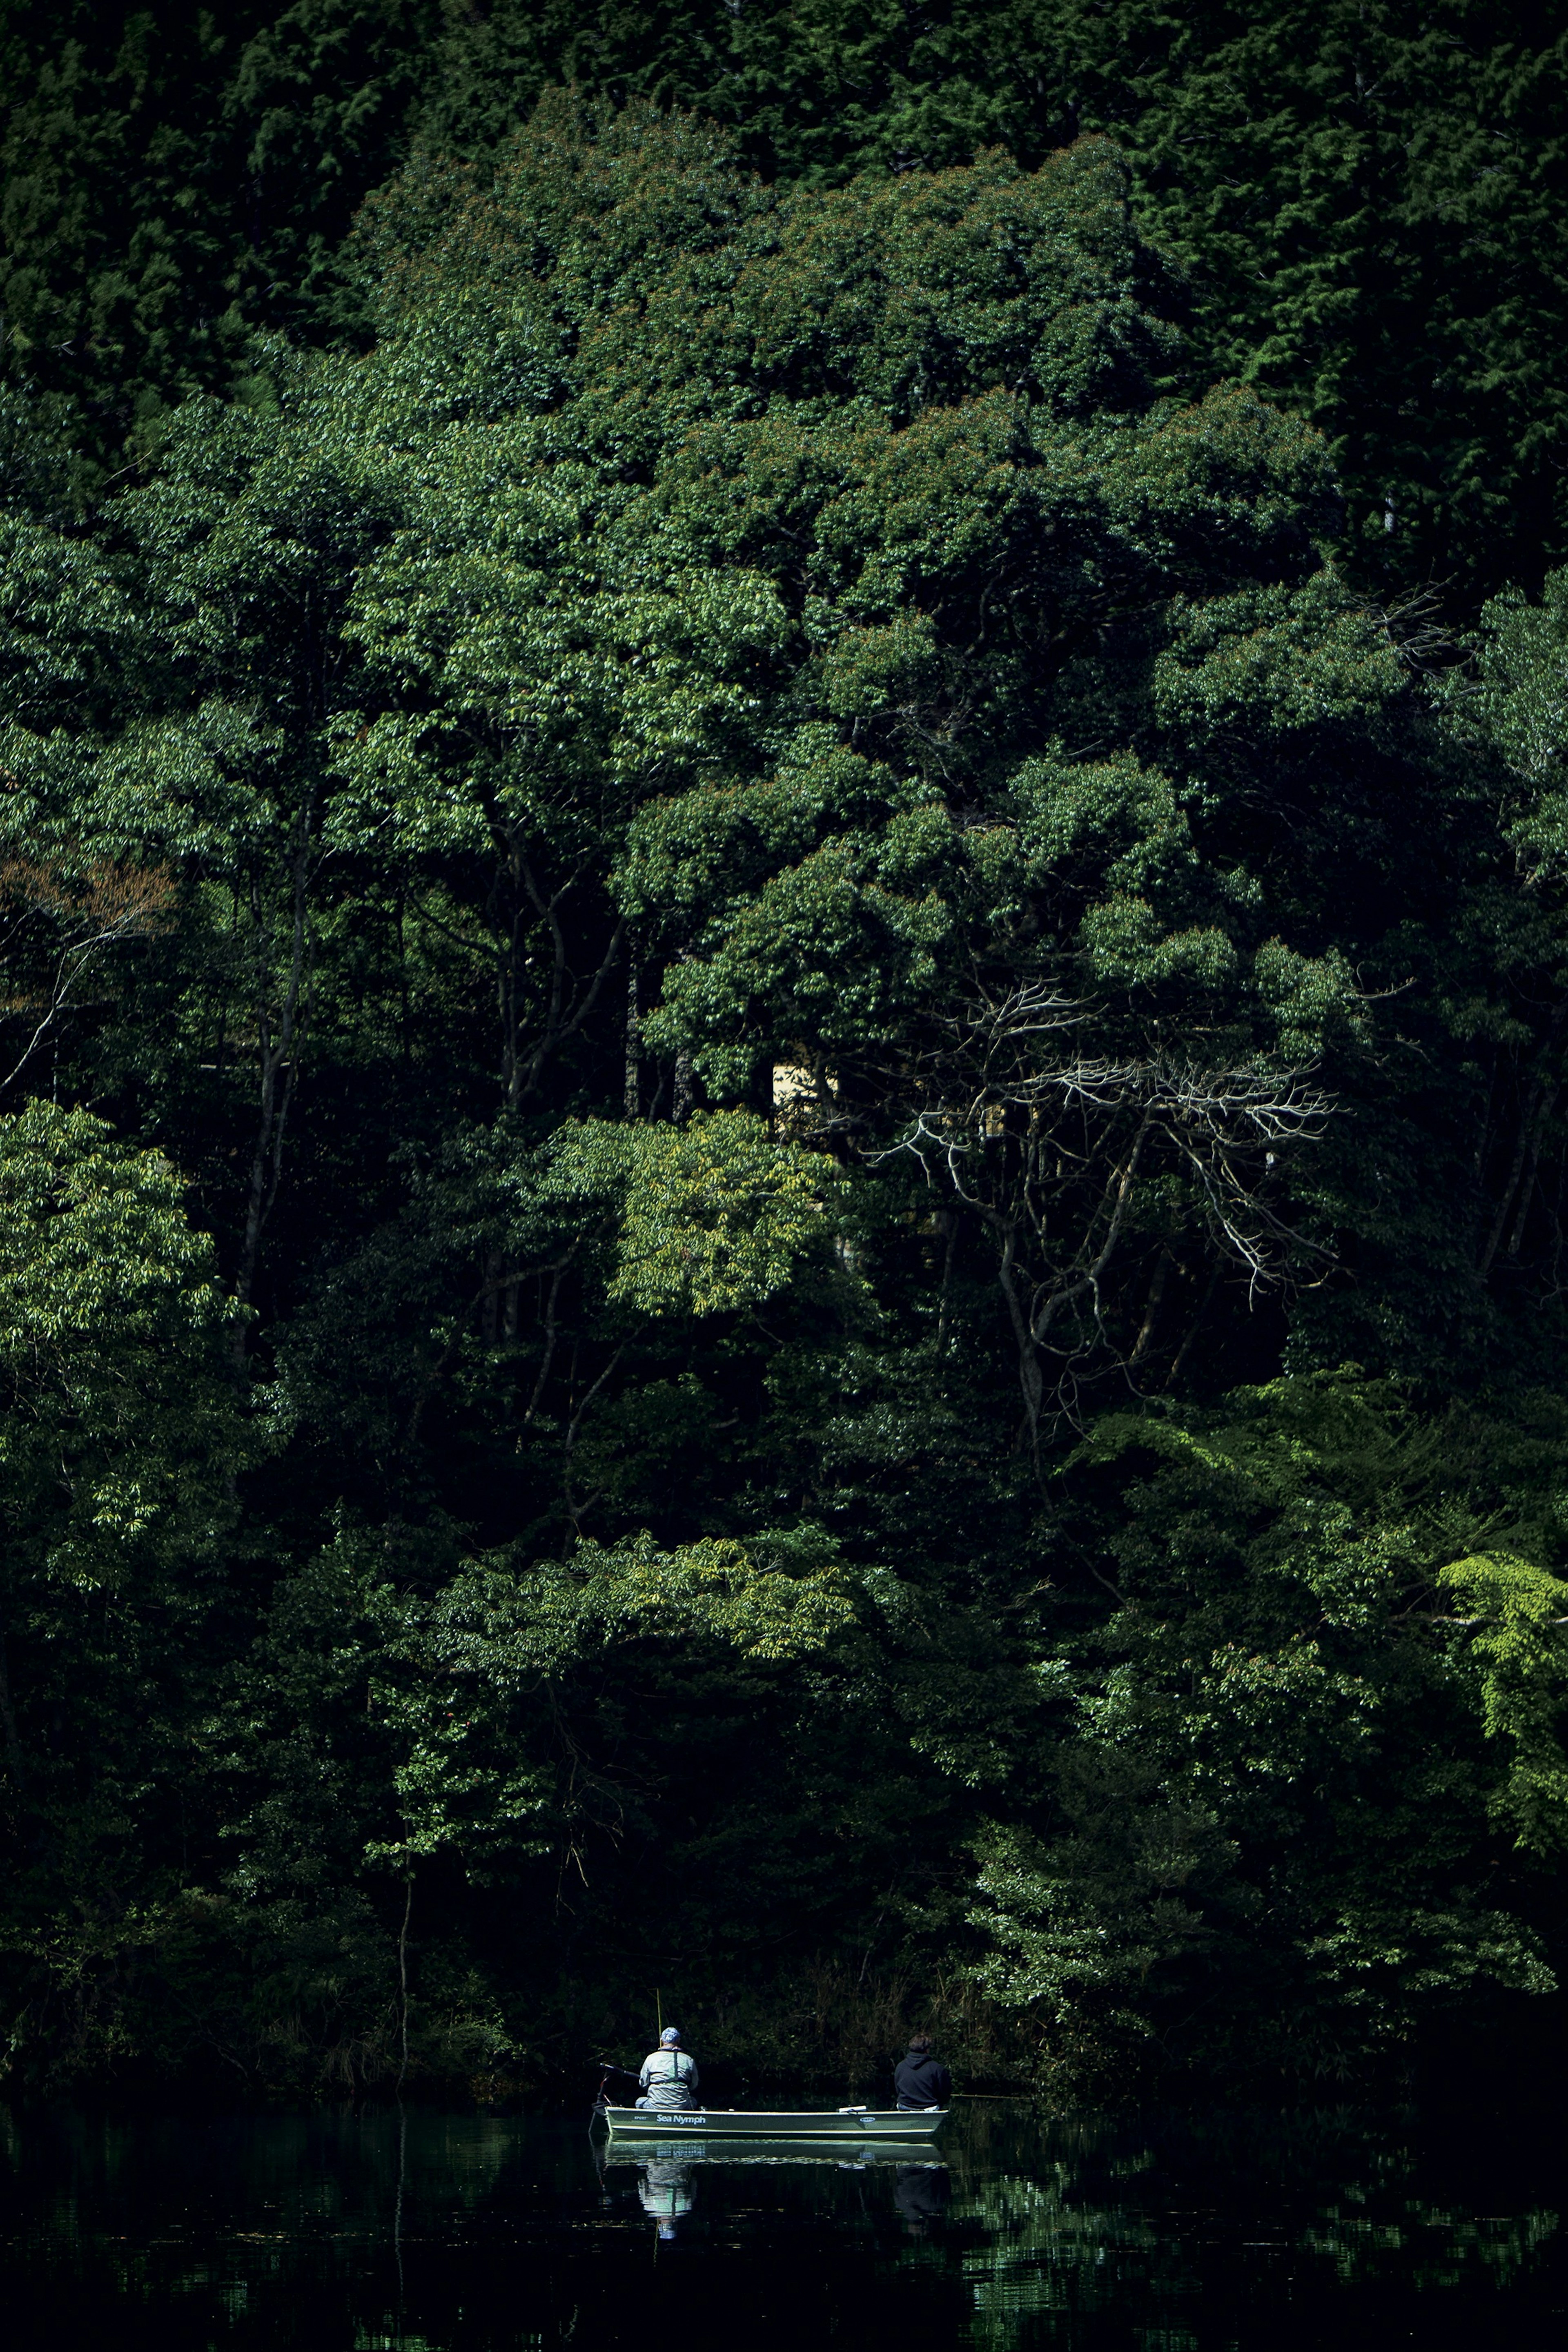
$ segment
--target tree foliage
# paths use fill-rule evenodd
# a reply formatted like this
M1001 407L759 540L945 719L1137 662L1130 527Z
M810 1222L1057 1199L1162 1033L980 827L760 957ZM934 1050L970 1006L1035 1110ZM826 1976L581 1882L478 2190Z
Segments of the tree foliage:
M255 394L254 329L330 341L364 333L363 303L341 245L358 205L419 147L489 163L551 84L694 110L733 130L765 175L792 184L945 168L1001 146L1030 168L1087 130L1121 142L1143 227L1187 272L1196 372L1255 381L1313 418L1335 448L1358 573L1405 593L1436 579L1461 601L1516 580L1535 590L1544 564L1563 561L1560 216L1563 199L1563 35L1539 8L1449 0L1435 11L1399 0L1248 9L1225 0L1182 11L1071 0L942 0L913 9L896 0L710 0L696 7L565 7L552 0L500 0L481 10L418 0L299 0L289 8L13 8L7 12L4 302L9 369L76 415L76 434L94 466L146 435L169 402L200 387Z
M1250 383L1204 378L1171 262L1142 236L1125 159L1098 136L1022 163L764 180L706 119L555 96L479 170L425 155L364 210L351 255L374 333L363 351L258 345L245 401L193 394L84 520L57 440L19 426L1 747L11 1224L0 1252L17 1567L6 1591L7 1996L20 2065L219 2063L275 2082L434 2071L539 2080L629 2021L648 1983L708 2016L717 2055L842 2080L900 1998L943 2017L977 2068L1093 2080L1146 2060L1271 2081L1411 2050L1431 2021L1549 1987L1563 1929L1550 1863L1562 1840L1563 908L1557 857L1563 590L1489 602L1462 661L1356 586L1329 444Z

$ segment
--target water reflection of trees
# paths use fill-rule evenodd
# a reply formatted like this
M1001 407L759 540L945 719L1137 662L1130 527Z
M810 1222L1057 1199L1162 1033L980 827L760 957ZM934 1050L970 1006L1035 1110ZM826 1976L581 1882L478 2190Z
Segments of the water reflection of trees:
M1560 2228L1560 2215L1543 2208L1513 2217L1467 2217L1412 2200L1399 2220L1377 2221L1330 2208L1319 2224L1302 2232L1298 2242L1304 2252L1325 2258L1343 2284L1354 2284L1381 2271L1396 2271L1404 2281L1420 2292L1457 2285L1467 2268L1479 2263L1501 2286L1515 2277Z
M1378 2321L1415 2296L1459 2289L1458 2342L1506 2340L1495 2291L1523 2284L1558 2228L1541 2187L1540 2150L1469 2134L1468 2169L1435 2158L1414 2126L1342 2114L1043 2118L1034 2106L961 2106L937 2149L803 2150L799 2142L590 2147L581 2126L431 2115L240 2118L130 2126L77 2115L0 2122L0 2182L28 2250L12 2258L12 2284L105 2326L62 2326L58 2341L121 2341L124 2313L182 2314L183 2341L328 2344L346 2311L363 2342L452 2352L480 2310L512 2326L523 2281L542 2323L566 2320L629 2253L643 2282L651 2226L697 2265L719 2246L776 2274L781 2248L812 2243L850 2296L866 2291L879 2313L893 2283L955 2311L952 2340L1000 2352L1132 2342L1173 2352L1199 2342L1293 2347L1339 2341L1339 2316L1360 2313L1358 2346L1403 2336Z
M1216 2275L1225 2274L1226 2301L1274 2301L1289 2277L1291 2294L1389 2286L1408 2294L1451 2289L1467 2280L1496 2289L1514 2282L1559 2230L1558 2214L1534 2205L1500 2218L1415 2192L1416 2158L1408 2147L1344 2116L1178 2119L1140 2144L1125 2125L1082 2119L1047 2131L1043 2156L991 2171L963 2162L948 2216L947 2258L960 2264L973 2297L972 2342L1001 2348L1097 2313L1131 2305L1173 2344L1189 2342L1179 2323L1213 2310ZM910 2248L906 2260L931 2262L935 2247Z

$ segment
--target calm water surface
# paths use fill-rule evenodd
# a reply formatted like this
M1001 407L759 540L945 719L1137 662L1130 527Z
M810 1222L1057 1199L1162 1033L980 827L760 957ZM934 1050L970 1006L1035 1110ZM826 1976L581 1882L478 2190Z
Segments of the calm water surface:
M1563 2352L1568 2312L1568 2173L1560 2134L1483 2116L1439 2125L1338 2113L1051 2117L1019 2104L963 2104L931 2158L696 2156L690 2148L609 2162L581 2120L500 2119L418 2110L203 2120L107 2120L69 2112L0 2115L0 2332L16 2351L92 2344L110 2352L268 2346L320 2352L583 2352L635 2344L646 2352L759 2352L829 2344L1090 2352L1363 2352L1403 2347Z

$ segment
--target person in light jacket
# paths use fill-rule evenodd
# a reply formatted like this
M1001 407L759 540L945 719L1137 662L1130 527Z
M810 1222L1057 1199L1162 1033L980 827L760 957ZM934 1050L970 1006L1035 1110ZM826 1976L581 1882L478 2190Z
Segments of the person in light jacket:
M695 2061L680 2048L680 2032L672 2026L662 2030L658 2047L646 2059L638 2079L640 2095L636 2104L638 2108L663 2111L687 2110L696 2106L700 2075Z

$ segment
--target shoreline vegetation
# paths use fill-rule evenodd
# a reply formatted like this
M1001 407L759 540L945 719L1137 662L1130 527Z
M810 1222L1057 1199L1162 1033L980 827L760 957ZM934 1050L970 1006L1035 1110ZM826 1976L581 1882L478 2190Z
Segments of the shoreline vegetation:
M1217 8L1176 37L1150 11L811 8L598 20L321 1L282 16L12 12L0 356L0 2017L7 2096L130 2090L541 2099L676 2014L717 2083L862 2091L923 2027L967 2089L1093 2099L1395 2095L1448 2074L1505 2095L1536 2057L1560 2074L1568 1817L1568 617L1557 251L1564 45L1515 11L1279 10L1268 38Z

